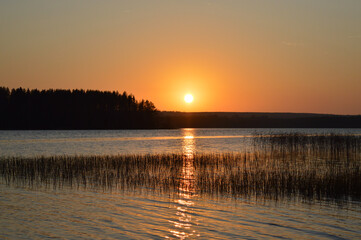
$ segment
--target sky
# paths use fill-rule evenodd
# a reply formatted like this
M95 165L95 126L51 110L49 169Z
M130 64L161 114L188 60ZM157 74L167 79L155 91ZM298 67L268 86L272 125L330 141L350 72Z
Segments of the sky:
M22 1L0 1L0 86L45 89L97 89L133 93L137 99L150 99L161 111L280 112L294 112L348 114L361 114L361 0L355 0L191 0L131 0L127 1L89 0L42 0ZM183 98L188 93L194 96L193 103L186 103Z

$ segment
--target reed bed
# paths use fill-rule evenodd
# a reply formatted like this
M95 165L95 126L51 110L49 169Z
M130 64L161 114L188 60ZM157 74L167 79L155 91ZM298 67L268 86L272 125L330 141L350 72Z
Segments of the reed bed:
M46 186L57 188L68 186L80 188L101 188L105 190L119 189L131 191L138 189L146 189L152 191L198 194L241 197L255 197L278 199L282 198L299 197L306 199L343 199L360 201L361 197L361 136L333 135L316 135L288 134L276 136L258 136L255 140L255 150L251 152L240 153L186 154L121 155L113 156L65 156L22 158L4 158L0 160L0 179L7 184L14 184L31 187Z

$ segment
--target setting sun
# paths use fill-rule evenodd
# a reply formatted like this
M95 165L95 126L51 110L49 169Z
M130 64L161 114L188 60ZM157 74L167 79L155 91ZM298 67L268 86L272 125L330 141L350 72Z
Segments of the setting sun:
M190 94L186 94L184 98L184 101L188 103L194 102L193 101L194 99L192 95Z

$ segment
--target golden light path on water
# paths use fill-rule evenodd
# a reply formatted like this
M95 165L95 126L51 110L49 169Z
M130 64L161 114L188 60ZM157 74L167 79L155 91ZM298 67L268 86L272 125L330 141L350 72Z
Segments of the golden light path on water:
M182 170L179 177L180 178L180 182L177 195L178 197L175 201L176 214L176 218L179 221L168 221L173 224L173 228L169 230L172 236L181 239L199 237L200 235L193 226L198 225L198 221L192 214L192 208L195 204L192 198L196 197L195 175L194 162L194 155L196 147L194 133L194 129L183 129L183 133L182 150L184 158L183 159L183 165ZM166 236L167 239L171 237Z

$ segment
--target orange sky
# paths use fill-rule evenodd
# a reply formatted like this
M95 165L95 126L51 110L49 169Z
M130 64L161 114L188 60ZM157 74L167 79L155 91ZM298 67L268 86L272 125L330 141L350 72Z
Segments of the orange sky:
M145 0L133 1L44 1L0 1L0 85L12 88L19 87L46 89L50 88L115 90L133 93L137 99L150 99L160 110L183 111L286 112L303 112L349 114L361 114L361 1L340 1L336 0L274 1L270 0L252 1L211 0L197 1L149 1ZM193 104L186 104L183 99L186 93L194 94Z

